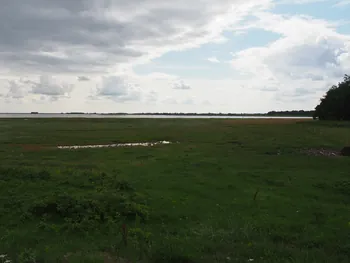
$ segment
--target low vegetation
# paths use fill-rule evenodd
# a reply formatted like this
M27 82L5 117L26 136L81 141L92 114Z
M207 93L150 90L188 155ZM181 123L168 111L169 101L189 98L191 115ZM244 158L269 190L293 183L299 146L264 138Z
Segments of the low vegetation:
M53 262L120 262L181 263L222 262L311 263L350 263L350 158L338 155L312 154L316 152L338 152L346 145L350 145L350 123L333 123L302 120L150 119L1 119L0 124L0 262L36 263ZM164 140L178 143L148 147L131 147L88 149L57 149L57 145L86 145L131 142L151 142Z

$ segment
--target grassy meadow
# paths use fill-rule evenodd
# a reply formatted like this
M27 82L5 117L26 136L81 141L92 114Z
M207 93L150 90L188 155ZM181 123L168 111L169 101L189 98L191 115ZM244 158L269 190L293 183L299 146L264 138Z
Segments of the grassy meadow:
M113 263L142 262L163 263L261 262L272 263L350 263L350 157L308 155L302 150L319 149L339 150L350 143L350 124L299 120L157 119L0 119L0 263L10 260L21 263L68 262L98 262ZM57 145L77 145L159 141L169 140L174 144L149 147L129 147L73 150L57 149Z

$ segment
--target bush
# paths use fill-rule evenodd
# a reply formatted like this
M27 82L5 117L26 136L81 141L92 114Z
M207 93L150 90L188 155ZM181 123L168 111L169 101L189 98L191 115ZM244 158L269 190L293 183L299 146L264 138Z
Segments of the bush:
M55 195L39 201L35 203L30 207L28 212L35 217L43 217L53 219L64 219L64 221L69 222L73 221L80 224L82 221L86 221L100 223L104 223L109 221L118 219L122 217L128 220L134 220L138 215L144 222L149 217L148 206L134 202L132 197L127 199L123 196L119 194L115 194L108 192L109 193L93 195L88 197L78 197L66 194Z
M132 185L127 181L120 179L115 175L88 173L71 173L67 174L63 172L55 173L48 171L37 171L29 169L10 169L0 168L0 183L4 194L0 197L1 205L0 212L6 215L10 218L18 218L23 222L33 219L35 220L39 219L43 226L52 226L58 224L59 227L70 228L73 226L81 228L98 228L103 224L114 225L118 223L129 221L133 221L138 217L144 222L149 218L149 207L145 204L146 197L136 191Z

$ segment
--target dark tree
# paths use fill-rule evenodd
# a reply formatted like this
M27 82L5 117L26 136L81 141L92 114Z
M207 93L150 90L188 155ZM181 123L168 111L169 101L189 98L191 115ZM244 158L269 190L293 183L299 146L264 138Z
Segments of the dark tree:
M315 108L314 119L318 118L321 120L350 120L350 76L345 74L344 80L336 85L332 86L321 100L320 104Z

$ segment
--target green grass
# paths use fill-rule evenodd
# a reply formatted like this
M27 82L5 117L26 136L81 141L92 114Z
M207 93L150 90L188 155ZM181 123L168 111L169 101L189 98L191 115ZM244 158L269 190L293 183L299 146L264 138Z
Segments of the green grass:
M225 120L183 119L1 119L0 127L0 252L13 262L148 262L161 263L238 262L341 263L350 262L350 159L346 157L327 157L307 156L299 151L305 148L324 148L340 150L344 145L350 145L350 123L332 123L280 121ZM102 144L106 143L155 141L168 140L177 143L152 147L64 150L55 149L56 145ZM122 231L124 225L128 233Z

